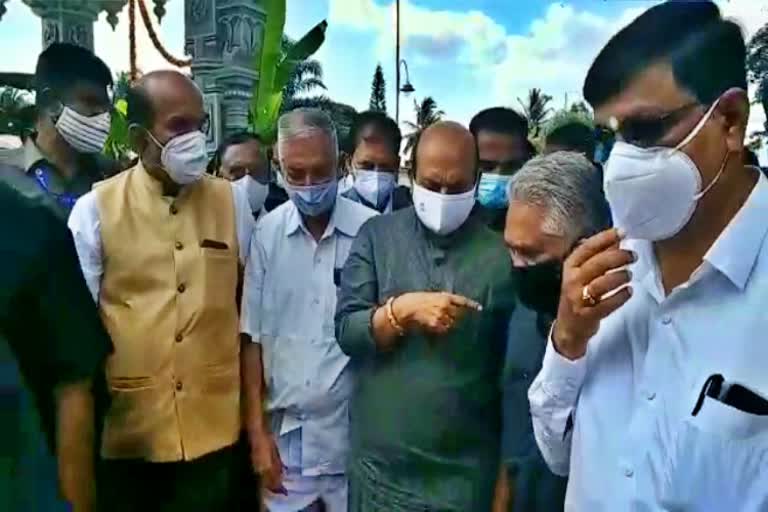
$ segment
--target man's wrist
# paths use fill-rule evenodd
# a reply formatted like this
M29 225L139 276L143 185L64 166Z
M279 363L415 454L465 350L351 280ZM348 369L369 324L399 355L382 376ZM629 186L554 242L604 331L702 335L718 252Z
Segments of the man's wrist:
M391 304L391 310L393 315L398 323L403 329L407 330L411 322L411 315L408 307L407 306L407 294L404 294L393 297Z
M568 359L573 361L582 358L586 352L586 343L583 343L573 337L572 335L560 328L560 325L557 319L553 322L550 335L554 348L559 354Z

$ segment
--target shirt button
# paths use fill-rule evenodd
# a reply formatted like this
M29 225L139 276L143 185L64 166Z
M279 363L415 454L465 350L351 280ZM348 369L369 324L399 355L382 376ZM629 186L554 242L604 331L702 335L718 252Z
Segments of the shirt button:
M669 325L672 321L671 317L668 315L666 315L662 317L662 323L665 325Z
M306 380L305 383L305 384L308 388L310 385L310 380Z
M182 250L184 246L183 245L180 241L177 241L175 244L175 249L178 250Z
M654 392L647 392L646 397L648 401L652 401L655 399L656 395L656 393Z
M183 385L181 381L177 381L175 387L175 388L177 391L181 391L183 389Z
M183 336L181 334L177 334L175 337L175 340L177 343L182 341L183 340Z
M318 300L320 299L314 299L313 302L314 305L318 305L320 301Z
M172 204L169 209L171 214L174 215L175 215L178 213L178 209L176 205L174 204Z
M183 284L179 284L177 291L180 293L184 293L186 289L185 284L181 283Z
M628 478L632 478L634 474L634 471L630 468L625 468L624 471L624 476Z

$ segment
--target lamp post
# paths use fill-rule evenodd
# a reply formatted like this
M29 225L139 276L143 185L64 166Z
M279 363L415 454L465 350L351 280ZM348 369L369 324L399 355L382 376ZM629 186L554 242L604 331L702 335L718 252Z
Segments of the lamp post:
M409 74L407 64L405 60L400 58L400 0L396 0L396 57L396 122L399 126L400 98L400 92L407 96L416 90L410 82ZM405 82L401 87L401 66L405 71Z

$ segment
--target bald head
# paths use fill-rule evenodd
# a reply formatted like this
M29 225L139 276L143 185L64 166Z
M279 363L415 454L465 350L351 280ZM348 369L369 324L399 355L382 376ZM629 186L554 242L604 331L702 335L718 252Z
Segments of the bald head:
M415 148L414 169L416 181L419 185L433 191L445 194L456 194L468 191L474 186L477 175L477 150L474 138L469 130L458 123L449 121L441 121L430 126L423 131Z
M187 76L176 71L165 70L152 72L145 75L130 89L127 98L128 108L127 115L129 124L132 128L132 138L135 149L140 153L142 161L147 169L160 169L160 157L162 148L173 138L195 131L204 131L207 117L204 108L202 95L196 84Z
M169 70L162 70L148 73L138 80L129 91L127 99L128 107L128 123L151 129L157 118L169 111L176 111L186 104L191 107L196 107L203 111L203 103L202 96L198 87L189 77L177 71Z

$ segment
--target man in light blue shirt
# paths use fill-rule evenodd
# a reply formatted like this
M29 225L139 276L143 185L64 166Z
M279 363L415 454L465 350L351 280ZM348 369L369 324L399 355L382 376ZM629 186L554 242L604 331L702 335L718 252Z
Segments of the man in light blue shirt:
M768 510L768 374L765 369L768 359L766 299L768 295L768 181L759 171L744 165L743 148L749 110L745 64L745 44L739 25L724 19L713 2L666 2L651 8L616 35L599 54L585 79L584 98L594 107L596 122L617 135L603 178L616 229L602 232L579 245L564 263L561 299L540 372L529 391L535 436L544 458L555 473L569 475L566 511L722 511L755 512Z
M334 319L338 278L359 227L377 212L337 195L336 169L338 162L336 132L329 118L318 110L300 109L284 115L278 123L278 145L281 167L290 200L261 219L252 242L244 283L242 332L253 342L245 345L246 418L254 468L261 474L266 490L266 502L270 512L300 512L321 503L332 512L347 511L347 482L345 470L349 439L348 399L352 388L347 356L342 353L335 340ZM265 400L268 415L261 412Z

